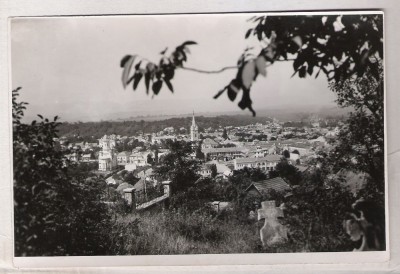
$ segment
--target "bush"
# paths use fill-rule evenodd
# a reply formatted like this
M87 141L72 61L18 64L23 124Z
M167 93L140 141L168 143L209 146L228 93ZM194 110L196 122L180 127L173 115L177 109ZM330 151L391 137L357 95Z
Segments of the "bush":
M15 256L45 256L78 255L106 255L109 251L109 241L108 232L111 226L111 222L106 204L101 201L105 196L106 184L102 178L92 176L81 170L73 175L68 171L69 163L55 147L54 139L57 138L57 116L52 122L40 116L41 122L34 121L30 124L21 123L26 103L17 103L17 98L19 89L13 91L13 132L14 206Z

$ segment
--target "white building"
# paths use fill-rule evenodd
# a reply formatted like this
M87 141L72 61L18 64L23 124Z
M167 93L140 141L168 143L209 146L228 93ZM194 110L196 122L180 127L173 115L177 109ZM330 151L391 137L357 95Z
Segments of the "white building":
M116 137L115 135L111 135L109 136L105 135L100 139L99 140L99 145L102 149L99 153L99 170L102 171L108 171L112 170L117 167L117 157L116 157L114 149L116 144Z
M147 151L143 152L133 152L129 157L129 162L130 164L134 164L137 166L144 166L149 165L148 161L148 155L152 156L152 153Z
M129 158L131 154L129 151L124 151L119 153L118 152L117 159L117 163L121 165L125 165L125 164L129 163Z
M261 170L270 171L274 170L276 166L279 162L282 157L281 155L268 155L264 157L252 158L240 158L234 159L234 168L235 170L239 170L245 168L245 167L250 168L260 168Z

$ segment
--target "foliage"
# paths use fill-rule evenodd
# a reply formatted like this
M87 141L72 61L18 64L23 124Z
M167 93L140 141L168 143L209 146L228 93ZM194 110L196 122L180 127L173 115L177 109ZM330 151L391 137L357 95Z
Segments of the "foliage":
M248 38L253 33L259 41L267 44L256 57L251 53L251 49L247 48L237 62L237 73L235 78L213 97L217 99L226 91L230 100L234 101L241 90L243 96L237 105L242 109L249 109L255 117L250 96L251 86L259 74L267 76L266 67L277 61L293 61L294 75L304 78L308 74L313 76L316 69L315 78L322 72L327 76L328 80L338 81L356 74L360 78L368 67L375 75L379 73L370 57L377 56L383 59L383 20L382 15L303 15L299 16L257 16L249 19L255 24L254 28L249 29L244 37ZM128 81L137 80L133 83L135 89L143 74L151 75L152 71L159 71L157 78L161 79L162 75L167 75L168 83L173 77L175 73L165 73L181 67L186 58L185 49L187 45L196 43L189 41L178 47L168 60L167 64L174 64L163 67L162 61L166 58L161 59L159 67L155 70L153 65L148 68L141 67L140 61L135 67L136 73L128 80L128 75L135 56L125 56L120 65L124 67L123 74L123 82L124 88ZM163 82L159 80L152 85L156 96ZM175 62L176 56L180 56L180 62Z
M304 78L307 74L312 75L316 68L319 69L316 75L321 71L325 73L329 80L339 81L355 74L362 76L367 68L375 67L368 57L377 55L383 59L383 19L382 15L316 15L304 16L300 16L261 16L251 19L257 25L247 32L247 37L252 34L256 36L261 42L265 39L274 39L275 50L272 62L275 60L287 60L292 56L294 60L293 64L294 72L299 74L299 77Z
M161 162L159 166L155 167L154 172L155 176L160 179L158 181L167 180L171 180L171 186L174 192L184 191L193 184L199 177L197 173L199 167L199 163L195 160L190 159L188 156L192 153L192 149L191 144L183 141L168 141L168 148L170 149L170 153L166 154L160 161Z
M212 164L210 167L211 171L211 177L214 178L217 176L217 168L216 164Z
M270 172L270 176L271 178L276 177L281 177L287 181L290 185L297 185L301 183L302 177L300 171L294 165L290 164L286 158L282 158L280 162L276 165L276 167L274 171Z
M196 153L195 157L197 158L195 159L204 160L205 158L205 156L201 149L201 147L202 141L197 145L196 149L195 153Z
M144 145L144 143L139 141L136 139L126 139L121 142L117 142L115 148L115 149L118 153L120 152L127 151L131 151L137 147L143 147Z
M293 189L293 195L285 201L285 214L284 223L288 226L290 239L296 246L303 247L305 251L316 252L339 251L351 251L353 246L351 242L343 230L342 223L354 200L353 195L338 182L326 180L319 172L311 175L298 187Z
M226 128L224 128L223 132L222 137L224 140L228 139L228 136Z
M290 158L290 152L288 150L284 150L282 154L286 159Z
M384 185L384 109L383 68L382 61L376 59L376 62L379 67L379 74L375 75L370 68L367 70L364 76L348 78L337 83L331 83L331 89L338 94L338 104L344 107L350 105L354 107L354 111L350 115L345 126L340 131L336 142L334 151L330 155L332 163L335 163L335 170L345 168L367 173L371 178L371 182L379 193L380 191L383 197Z
M135 90L143 77L145 82L146 90L148 95L150 85L152 85L152 90L154 95L158 95L164 82L171 92L175 91L170 81L174 76L176 69L183 66L183 63L187 61L187 53L190 53L188 46L197 44L196 42L190 41L186 41L175 49L170 56L166 56L168 47L159 54L163 55L158 64L156 64L143 58L141 58L136 55L126 55L121 61L120 65L122 69L123 67L122 81L124 88L133 81L133 90ZM136 60L138 61L134 67L134 72L133 76L130 76L131 69Z
M108 251L108 238L106 232L110 225L107 207L100 201L105 195L105 183L101 178L85 176L85 171L78 172L72 177L68 170L68 162L60 151L55 148L54 138L57 138L57 116L51 121L39 115L41 120L26 124L21 123L26 103L17 102L19 88L13 91L13 148L14 188L14 210L15 252L16 256L94 255L105 255Z

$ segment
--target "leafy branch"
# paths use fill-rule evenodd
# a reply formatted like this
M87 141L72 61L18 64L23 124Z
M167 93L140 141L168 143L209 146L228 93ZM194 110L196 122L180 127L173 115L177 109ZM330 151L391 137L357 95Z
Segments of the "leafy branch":
M184 67L183 63L187 61L187 54L190 53L188 46L198 43L191 41L186 41L175 49L170 56L166 56L167 48L161 53L162 57L158 64L140 58L136 55L127 55L122 60L123 73L122 80L124 88L132 82L134 91L143 77L145 78L146 92L149 93L150 84L154 95L158 95L164 83L172 93L173 87L171 82L178 68L190 71L207 74L213 74L232 69L237 69L236 77L213 97L217 99L226 91L230 100L234 101L239 93L242 92L242 97L238 104L241 109L249 109L255 117L255 113L250 96L250 91L252 84L260 74L266 78L267 73L266 68L276 62L293 61L293 76L297 75L301 78L314 75L316 79L322 71L327 77L329 82L340 83L344 79L354 76L362 77L367 69L371 72L374 79L379 79L379 67L374 59L383 59L383 23L381 15L315 15L310 16L259 16L248 19L256 25L245 33L246 39L253 35L262 43L267 43L256 57L249 53L249 49L246 49L239 59L236 66L227 66L217 70L203 70L195 68ZM129 76L135 61L134 74Z

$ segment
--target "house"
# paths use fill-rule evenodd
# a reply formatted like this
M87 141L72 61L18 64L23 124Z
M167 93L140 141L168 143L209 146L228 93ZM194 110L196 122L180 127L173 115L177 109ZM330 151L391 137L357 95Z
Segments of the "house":
M164 135L162 136L153 136L151 140L151 143L154 144L160 144L168 140L175 141L177 140L176 136L170 135Z
M124 165L128 163L129 163L129 158L131 154L132 153L128 151L124 151L117 154L117 163L120 165Z
M281 177L277 177L275 178L269 179L257 182L253 182L245 191L247 195L262 197L269 194L267 193L271 191L271 190L276 192L279 193L283 194L290 191L291 189L290 185L283 179Z
M83 154L82 157L82 162L90 162L91 160L91 154Z
M231 175L232 174L232 170L228 165L223 162L217 161L218 160L213 160L208 162L205 164L212 165L212 164L216 165L217 171L218 176L220 174L224 176L222 177L227 177Z
M148 165L148 160L147 162L148 156L148 155L152 155L152 153L147 151L148 152L133 152L129 157L129 162L130 164L134 164L137 166L144 166Z
M215 160L220 159L220 158L226 161L229 160L237 158L244 157L244 156L247 151L248 150L244 148L232 147L228 147L224 148L215 148L203 149L202 151L204 154L206 159Z
M217 147L219 144L219 143L210 138L207 138L203 140L201 146L202 149L206 149L213 148Z
M281 155L267 155L264 157L246 158L242 158L234 159L234 170L239 170L245 168L245 167L250 168L259 168L262 170L266 171L270 171L274 170L276 166L280 161L282 157Z
M79 155L76 153L71 153L73 154L68 154L64 156L69 160L73 162L78 162L79 160Z
M211 165L205 164L201 166L199 171L197 173L203 177L208 177L209 179L212 175L212 172Z
M126 165L125 163L124 169L128 171L135 171L137 169L137 165L136 164L132 164L128 163Z

